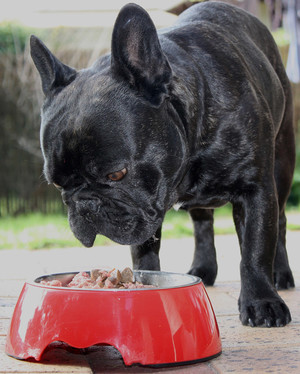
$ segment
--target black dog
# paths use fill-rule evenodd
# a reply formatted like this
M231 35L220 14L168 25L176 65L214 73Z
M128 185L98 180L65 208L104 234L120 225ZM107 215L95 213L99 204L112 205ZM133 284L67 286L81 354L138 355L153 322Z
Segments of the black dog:
M61 191L64 202L68 205L70 226L77 238L86 246L92 246L96 235L102 234L119 243L132 245L133 268L158 270L161 227L166 211L179 201L190 213L195 226L196 246L194 259L190 273L200 276L208 286L214 284L217 272L213 233L213 209L229 201L233 206L233 214L241 249L241 292L239 300L240 318L244 325L282 326L291 321L289 310L275 289L295 286L289 265L285 245L286 220L284 211L291 184L295 160L291 90L278 50L271 35L263 24L248 13L223 3L204 3L191 7L180 16L174 27L157 32L148 14L137 5L129 4L121 10L115 24L112 37L112 53L101 58L89 69L77 71L59 62L38 38L31 37L31 54L42 80L42 86L46 97L42 112L41 141L45 161L44 172L49 183L54 183Z

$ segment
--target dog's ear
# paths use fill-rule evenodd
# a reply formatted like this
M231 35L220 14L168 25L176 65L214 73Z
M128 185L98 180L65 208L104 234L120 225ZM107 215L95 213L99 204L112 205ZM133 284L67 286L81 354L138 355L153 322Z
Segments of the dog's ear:
M168 86L170 82L172 73L169 63L161 48L156 29L148 13L142 8L135 4L128 4L122 8L116 20L113 31L112 38L112 56L111 65L113 74L123 78L147 100L155 107L159 107L168 94Z
M43 91L46 96L48 95L56 89L65 87L75 79L76 74L76 70L69 67L60 62L41 41L36 36L32 35L30 39L31 55L35 65L39 73L41 78Z

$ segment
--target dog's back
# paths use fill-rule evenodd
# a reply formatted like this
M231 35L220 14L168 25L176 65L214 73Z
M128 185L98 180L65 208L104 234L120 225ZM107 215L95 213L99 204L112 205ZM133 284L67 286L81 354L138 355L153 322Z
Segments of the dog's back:
M271 34L265 25L252 15L238 8L224 3L213 2L197 4L191 7L180 16L176 25L178 29L172 29L171 33L164 34L179 44L198 65L200 69L206 72L205 77L211 81L207 83L216 90L215 99L224 102L223 106L228 109L235 102L234 97L239 98L245 91L245 85L249 80L261 94L266 102L274 123L276 134L283 118L286 100L291 102L290 86L277 46ZM230 90L227 89L227 97L223 97L227 84ZM220 91L219 86L223 86Z

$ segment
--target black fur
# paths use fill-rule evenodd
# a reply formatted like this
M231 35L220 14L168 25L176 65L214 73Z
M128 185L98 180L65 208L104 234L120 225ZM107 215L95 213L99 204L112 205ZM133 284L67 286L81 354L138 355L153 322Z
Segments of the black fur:
M283 326L291 320L289 311L275 289L293 287L294 283L285 248L285 205L290 190L295 161L291 90L278 50L272 37L264 25L248 13L223 3L212 2L192 6L180 16L174 27L157 32L147 12L137 5L129 4L121 10L114 27L112 39L112 54L101 58L89 69L77 71L64 65L35 37L31 37L31 51L34 62L41 76L43 89L46 97L42 113L41 139L45 163L44 171L48 181L60 186L63 199L68 206L70 226L76 236L85 246L92 246L96 235L102 234L121 244L131 244L133 265L137 269L160 269L159 254L161 227L166 211L179 201L189 211L194 222L196 243L195 255L190 273L200 276L208 286L213 284L218 273L213 235L213 209L227 202L232 203L234 219L241 249L241 291L239 302L241 322L253 326ZM123 178L117 181L110 178L110 173L126 169Z

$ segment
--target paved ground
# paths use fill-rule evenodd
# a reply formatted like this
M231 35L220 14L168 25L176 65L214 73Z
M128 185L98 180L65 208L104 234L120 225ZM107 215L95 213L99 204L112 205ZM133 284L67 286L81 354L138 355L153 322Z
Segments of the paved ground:
M232 235L216 236L219 265L219 274L216 286L207 289L217 317L223 345L223 352L221 356L206 363L160 369L154 369L135 366L126 369L119 353L110 347L94 347L85 351L58 344L51 346L45 353L41 363L21 361L8 357L4 352L6 334L15 303L25 280L32 279L41 274L87 269L104 265L122 268L131 264L128 248L119 246L103 247L88 249L81 248L31 251L0 251L0 373L139 373L161 372L170 373L176 372L187 373L242 373L246 372L259 373L300 373L300 254L299 250L300 232L289 231L287 237L291 267L294 272L296 283L295 289L279 293L289 306L293 317L292 323L286 327L272 329L243 327L238 320L237 302L239 291L239 251L236 237ZM161 253L162 270L184 272L189 268L192 257L193 239L188 239L164 241Z

